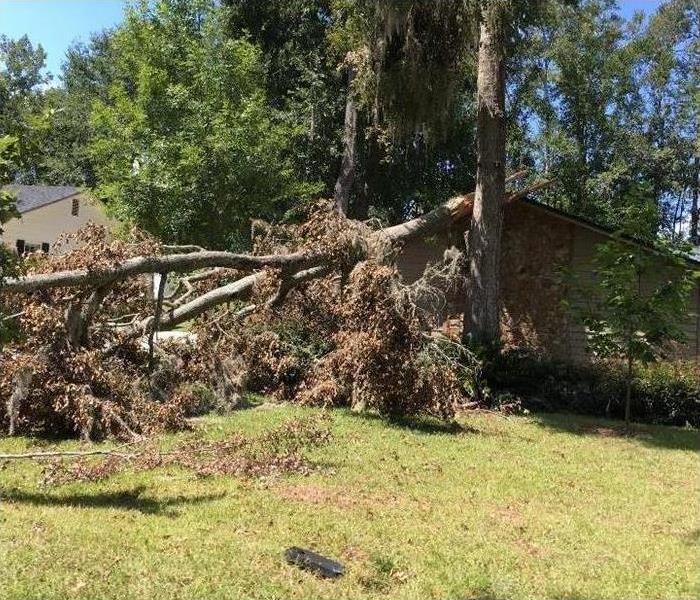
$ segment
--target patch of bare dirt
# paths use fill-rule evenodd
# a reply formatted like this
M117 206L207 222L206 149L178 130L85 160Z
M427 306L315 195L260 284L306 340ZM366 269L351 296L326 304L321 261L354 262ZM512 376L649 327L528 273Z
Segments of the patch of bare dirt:
M625 437L630 434L623 428L617 428L594 426L587 426L582 428L583 433L598 435L602 437Z
M276 494L282 498L293 501L329 506L346 510L350 510L358 508L367 508L390 505L398 502L396 497L385 497L364 493L355 493L333 488L327 488L311 484L304 484L300 485L288 485L275 488Z
M530 556L535 557L540 557L546 555L547 551L543 548L537 544L529 540L519 539L516 543L520 549Z
M518 529L524 530L526 525L525 519L519 507L514 505L508 505L508 506L496 508L491 513L492 518L501 522L504 522Z

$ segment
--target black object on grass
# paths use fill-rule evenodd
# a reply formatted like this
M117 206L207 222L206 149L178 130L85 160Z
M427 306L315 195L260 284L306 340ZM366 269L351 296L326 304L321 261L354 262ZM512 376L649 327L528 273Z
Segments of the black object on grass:
M341 576L344 572L344 566L338 562L322 556L314 552L297 547L289 547L284 554L285 558L289 563L294 564L304 569L310 570L323 577L334 578Z

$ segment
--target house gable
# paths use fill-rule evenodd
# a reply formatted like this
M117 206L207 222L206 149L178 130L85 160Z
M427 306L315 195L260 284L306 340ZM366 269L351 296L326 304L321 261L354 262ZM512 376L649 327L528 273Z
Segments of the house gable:
M9 248L17 250L46 250L46 245L50 252L62 234L74 232L91 222L100 225L110 226L110 222L103 207L79 190L71 194L58 199L42 196L43 202L23 203L24 210L19 219L12 219L3 226L2 242Z

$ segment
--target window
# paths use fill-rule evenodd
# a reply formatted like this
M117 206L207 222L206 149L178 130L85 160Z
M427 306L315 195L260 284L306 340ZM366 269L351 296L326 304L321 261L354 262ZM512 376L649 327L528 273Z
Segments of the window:
M48 254L50 249L50 247L49 243L42 243L41 246L41 251L44 253Z
M24 253L30 253L38 251L41 247L41 245L37 243L31 243L25 242L24 247Z
M75 197L72 201L71 215L74 216L78 216L79 214L79 199Z
M25 241L19 238L16 242L16 250L18 255L23 255L25 251Z

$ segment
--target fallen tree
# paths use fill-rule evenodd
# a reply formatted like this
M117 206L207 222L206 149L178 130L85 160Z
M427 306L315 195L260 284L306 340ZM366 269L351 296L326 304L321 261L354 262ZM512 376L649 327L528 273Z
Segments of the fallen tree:
M94 226L67 241L75 247L64 254L32 259L26 276L5 281L0 295L21 324L22 339L3 350L0 383L6 432L65 432L91 439L114 435L128 440L153 431L186 427L185 417L202 401L202 390L193 390L193 382L217 393L219 404L232 403L245 386L304 402L369 406L389 415L424 412L448 418L460 396L459 357L452 357L452 370L437 367L447 354L422 336L428 324L413 301L414 292L400 282L392 263L399 246L413 238L435 233L470 214L474 194L456 197L417 219L381 230L347 219L325 204L315 207L302 224L279 226L255 223L254 252L244 254L165 246L140 233L127 240L108 241L104 232ZM154 349L154 332L190 322L199 339L197 345ZM284 339L292 314L297 318L305 340L325 340L325 351L299 358ZM434 283L440 271L460 278L459 256L452 256L417 283L425 292L441 294ZM509 203L543 186L545 181L510 194L504 201ZM154 302L147 291L151 273L162 277ZM139 341L148 334L148 349Z
M189 272L207 268L224 268L245 271L254 271L267 268L279 269L291 277L298 272L323 265L328 267L332 266L332 253L322 249L310 247L286 254L255 255L206 250L196 246L163 246L158 247L161 254L132 257L108 266L92 265L82 269L66 270L44 273L36 273L17 278L6 279L0 292L4 294L23 293L59 288L85 287L98 288L115 284L126 279L145 274L160 274ZM454 197L426 214L403 223L373 232L368 229L363 235L398 246L414 238L431 235L470 215L473 207L474 192ZM503 203L511 203L551 184L546 179L509 194ZM249 291L250 280L244 280L237 286L228 288L227 292L222 292L220 303ZM506 182L511 182L526 174L523 170L509 177ZM340 229L342 238L348 238L347 234ZM351 232L357 234L357 228L350 228ZM352 244L360 240L349 238Z

